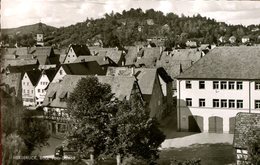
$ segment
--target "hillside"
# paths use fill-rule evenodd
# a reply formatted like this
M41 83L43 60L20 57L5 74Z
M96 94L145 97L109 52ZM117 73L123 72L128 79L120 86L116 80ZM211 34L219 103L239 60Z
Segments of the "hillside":
M218 40L222 35L227 39L232 36L236 36L236 44L240 44L242 36L249 36L252 43L260 42L260 25L251 25L246 27L241 25L231 25L198 15L192 16L194 17L179 16L173 13L170 13L166 15L159 11L155 11L152 9L144 11L141 9L132 9L119 13L114 13L106 14L104 18L96 19L88 19L85 21L66 27L56 28L45 25L45 45L54 45L64 47L70 44L85 44L92 45L98 42L103 44L104 47L108 47L132 45L139 41L145 41L149 38L154 37L166 37L165 46L171 47L177 44L182 45L188 40L192 40L198 43L213 43L218 44ZM9 34L13 34L18 32L19 30L21 34L26 34L33 32L37 29L37 24L8 30L7 32L3 31L3 33ZM6 39L1 39L10 43L10 38ZM18 40L16 39L12 39L13 42Z
M35 34L39 26L39 23L35 24L29 25L19 27L17 28L1 29L2 34L13 35L18 34L22 35L24 34L28 34L32 33ZM42 27L45 32L48 33L53 31L57 29L57 28L42 23Z

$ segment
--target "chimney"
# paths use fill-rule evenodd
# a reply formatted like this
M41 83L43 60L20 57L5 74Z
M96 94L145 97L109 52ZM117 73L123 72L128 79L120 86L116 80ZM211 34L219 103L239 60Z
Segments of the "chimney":
M132 67L131 70L131 76L135 76L135 67Z
M163 49L160 45L159 49L160 47L160 55L162 53Z

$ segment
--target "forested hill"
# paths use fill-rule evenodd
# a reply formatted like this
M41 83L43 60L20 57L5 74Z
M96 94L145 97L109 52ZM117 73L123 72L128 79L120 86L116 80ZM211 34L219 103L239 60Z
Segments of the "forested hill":
M85 21L67 27L55 28L51 30L52 32L46 33L45 42L46 45L55 45L66 46L72 43L87 44L91 45L97 41L102 41L104 47L108 47L132 45L137 41L146 41L147 38L158 36L167 38L166 45L169 46L173 46L176 44L181 44L189 40L193 40L199 43L217 43L219 38L224 35L227 40L230 36L234 36L237 38L236 42L241 42L241 38L245 36L250 37L253 42L258 42L257 38L260 34L260 25L251 25L246 27L241 25L228 25L225 23L197 15L193 16L194 17L179 16L173 13L165 15L160 11L156 11L152 9L144 11L141 9L132 9L119 13L115 13L105 14L105 18L95 19L88 19Z

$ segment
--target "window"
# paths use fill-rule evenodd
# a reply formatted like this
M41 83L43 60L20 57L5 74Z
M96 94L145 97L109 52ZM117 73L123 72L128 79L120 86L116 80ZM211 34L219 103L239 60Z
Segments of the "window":
M29 82L27 82L27 87L29 84Z
M38 90L39 94L41 91L39 88Z
M242 90L243 89L243 85L242 82L237 82L237 90Z
M237 108L243 108L243 100L237 100Z
M217 81L213 81L213 89L219 89L219 82Z
M235 108L235 100L229 100L229 108Z
M26 92L24 88L23 91L24 94Z
M199 106L201 107L205 107L205 99L199 99Z
M260 90L260 82L255 82L255 90Z
M63 73L63 71L61 70L59 72L61 76Z
M227 100L221 100L221 107L223 108L227 107Z
M44 89L42 89L42 93L44 93Z
M255 109L260 109L260 100L255 100Z
M190 98L186 98L186 106L192 106L192 99Z
M28 95L29 94L29 90L27 90Z
M33 94L33 90L31 90L32 95Z
M227 82L226 81L222 81L221 84L221 89L227 89Z
M192 87L191 81L186 81L186 89L191 89Z
M199 89L205 89L205 81L199 81Z
M213 99L213 107L219 107L219 99Z
M23 85L25 85L25 82L23 82Z
M229 82L229 89L235 89L235 82Z

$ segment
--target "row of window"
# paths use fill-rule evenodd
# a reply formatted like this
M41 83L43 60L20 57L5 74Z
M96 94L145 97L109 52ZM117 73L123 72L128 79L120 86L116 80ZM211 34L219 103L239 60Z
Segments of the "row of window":
M38 89L38 93L42 93L40 92L44 93L45 90L43 89Z
M212 102L213 108L219 108L217 107L226 108L243 108L243 100L238 100L228 99L230 100L224 99L213 99ZM205 107L205 102L207 101L203 98L200 98L199 101L199 107ZM186 98L186 106L192 106L192 99L190 98ZM255 100L255 109L259 109L260 107L260 100Z
M242 90L243 88L243 82L225 81L213 81L213 89L227 89L234 90L232 89ZM205 81L199 81L199 89L205 89ZM186 81L186 89L191 89L192 87L191 81ZM260 90L260 82L255 82L255 90Z
M24 98L23 101L28 102L34 102L34 99L26 98Z
M25 93L30 94L30 90L27 90L23 89L23 93L25 94L27 94ZM33 90L31 90L31 94L33 94ZM26 91L27 91L27 92L26 93Z
M48 85L48 82L40 82L40 85ZM24 81L23 84L24 85L25 85L29 86L29 82L25 83Z

